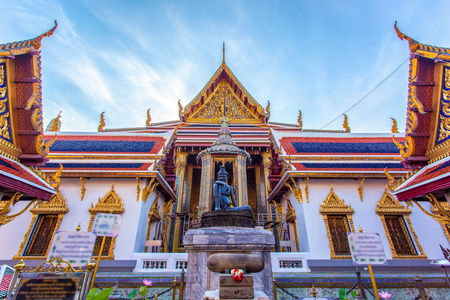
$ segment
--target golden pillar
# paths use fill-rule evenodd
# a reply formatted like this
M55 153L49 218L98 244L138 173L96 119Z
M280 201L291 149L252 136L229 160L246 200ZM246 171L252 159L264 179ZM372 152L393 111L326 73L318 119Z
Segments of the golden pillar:
M247 180L247 173L246 164L247 158L244 154L240 154L236 156L236 165L237 173L236 171L237 176L236 181L236 197L238 206L243 206L248 205L248 201Z
M208 208L208 212L211 208L211 202L212 186L214 182L214 163L211 154L205 154L201 156L202 169L201 167L201 181L199 201L199 206L203 206Z
M176 181L177 199L177 203L176 212L179 213L181 212L184 196L185 179L187 162L188 153L186 152L177 151L175 164L177 177ZM173 252L177 252L178 248L179 237L180 231L180 222L181 221L177 220L175 226L174 238L173 245Z

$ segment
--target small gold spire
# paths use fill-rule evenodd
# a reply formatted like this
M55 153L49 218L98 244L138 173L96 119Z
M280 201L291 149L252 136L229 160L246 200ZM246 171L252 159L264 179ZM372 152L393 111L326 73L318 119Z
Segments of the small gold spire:
M222 67L225 67L226 66L225 59L225 42L223 42L223 58Z
M314 298L316 298L317 294L317 290L316 292L315 288L313 284L311 293Z
M363 230L359 224L359 229L357 230L361 233L363 233Z
M390 118L393 122L391 129L391 133L399 133L398 129L397 122L394 118Z
M80 231L81 229L81 224L80 222L76 228L76 231Z
M98 127L98 132L103 132L104 130L105 125L105 121L104 116L105 112L102 112L100 116L100 123Z

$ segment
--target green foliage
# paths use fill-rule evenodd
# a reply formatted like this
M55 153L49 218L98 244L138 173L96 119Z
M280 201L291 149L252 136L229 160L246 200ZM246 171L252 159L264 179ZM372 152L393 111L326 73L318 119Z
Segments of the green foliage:
M98 288L94 288L90 290L88 294L86 299L89 300L106 300L112 294L114 287L110 287L112 288L109 288L101 290Z
M139 288L139 292L142 297L143 297L148 293L148 289L147 286L142 286Z
M131 298L130 299L135 297L135 295L140 291L136 289L137 290L134 290L128 294L127 298Z

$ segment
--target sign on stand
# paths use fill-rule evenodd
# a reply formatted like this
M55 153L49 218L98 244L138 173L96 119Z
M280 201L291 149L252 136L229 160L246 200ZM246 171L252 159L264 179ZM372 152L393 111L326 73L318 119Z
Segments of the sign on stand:
M50 261L52 257L56 258L59 257L68 262L74 267L85 266L91 259L95 243L96 238L95 234L91 232L71 231L59 231L55 233L52 244L50 248L47 260Z
M92 227L91 232L95 233L97 236L101 236L116 237L119 235L121 222L122 220L122 215L116 214L112 214L98 213L95 217Z
M385 264L386 262L386 258L383 246L380 237L378 233L361 233L353 232L348 234L348 238L352 259L355 264L361 264L365 265L372 264L372 265Z

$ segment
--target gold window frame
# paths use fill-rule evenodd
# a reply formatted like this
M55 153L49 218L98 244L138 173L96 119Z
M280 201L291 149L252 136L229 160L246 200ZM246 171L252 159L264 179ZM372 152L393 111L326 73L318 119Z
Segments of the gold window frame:
M31 237L32 232L39 215L50 214L57 214L58 216L57 224L56 224L54 232L58 230L64 216L69 210L67 206L66 198L63 197L62 193L58 190L56 194L52 196L50 200L39 204L35 204L30 210L32 214L32 218L29 227L19 248L18 253L11 259L18 260L22 259L27 260L37 260L46 259L52 242L51 240L46 251L45 256L23 256L27 243Z
M392 254L392 259L427 259L427 257L424 253L423 249L414 230L411 222L409 216L412 212L409 208L405 207L396 199L389 193L387 185L382 197L379 200L377 204L375 212L379 215L384 228L386 237L387 237ZM385 219L385 215L402 216L403 218L403 225L407 228L404 228L409 234L411 246L416 250L417 254L415 255L400 255L397 253L392 241Z
M289 199L286 198L287 202L287 206L286 221L287 225L292 224L293 228L294 238L296 247L295 248L298 253L299 251L299 246L298 235L296 219L296 215L295 210L292 205Z
M148 241L151 235L151 223L155 221L160 221L161 219L161 217L159 213L159 204L158 206L159 193L153 202L150 211L149 209L148 217L147 230L146 237L146 241ZM145 252L148 252L148 247L146 244L145 248Z
M114 189L114 184L112 183L110 191L105 194L102 198L99 198L97 203L95 206L91 202L91 208L88 209L91 215L89 224L88 231L91 231L94 219L97 213L124 214L125 210L123 206L123 201ZM112 237L110 245L107 256L102 255L101 258L105 260L114 260L114 250L116 237Z
M330 259L351 259L351 255L337 255L335 251L330 230L329 226L328 215L342 215L346 216L349 228L351 232L355 232L352 216L355 211L351 208L351 204L347 205L344 200L339 198L333 190L333 185L331 185L331 189L329 193L326 198L320 206L319 212L322 216L326 227L330 250Z

